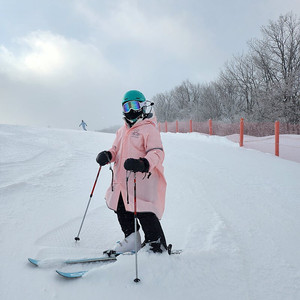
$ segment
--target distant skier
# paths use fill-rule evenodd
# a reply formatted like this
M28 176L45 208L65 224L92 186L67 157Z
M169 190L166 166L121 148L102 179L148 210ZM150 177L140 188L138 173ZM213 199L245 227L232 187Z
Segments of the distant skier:
M79 127L82 126L83 130L86 131L87 131L86 127L87 125L84 121L83 119L81 123L79 126Z
M132 171L136 173L137 199L137 215L140 225L137 223L137 230L141 227L146 237L142 245L139 231L137 231L138 249L146 245L150 251L160 253L167 250L167 245L163 230L159 221L162 217L165 206L165 201L166 183L164 175L164 168L162 164L164 159L164 152L161 139L156 120L152 113L145 110L153 104L147 106L145 97L140 91L132 90L125 93L122 103L123 113L125 122L124 126L117 131L115 140L111 149L99 153L96 160L102 167L110 162L114 162L113 181L111 187L108 188L105 199L108 207L116 212L121 229L126 237L112 249L107 251L126 252L135 250L134 193L134 183Z

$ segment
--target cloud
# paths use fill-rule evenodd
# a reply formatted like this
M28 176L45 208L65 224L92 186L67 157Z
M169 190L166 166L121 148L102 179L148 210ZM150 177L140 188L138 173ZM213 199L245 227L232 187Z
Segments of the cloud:
M226 60L246 49L248 39L258 36L260 26L265 25L268 19L275 19L283 12L299 8L299 0L288 0L283 3L279 0L254 1L250 3L233 0L225 3L221 1L173 0L140 1L136 0L78 0L66 1L52 0L40 1L38 5L33 1L18 2L6 0L0 13L0 26L4 28L0 46L0 121L9 123L47 125L71 128L82 118L88 123L90 130L121 123L120 99L128 89L140 89L149 99L157 93L172 89L186 79L196 82L208 82L215 79ZM15 9L17 4L20 9Z
M3 45L0 46L0 92L2 96L0 100L1 104L0 119L4 122L11 123L32 124L58 126L71 128L76 121L85 117L87 122L92 118L94 125L89 127L98 129L109 124L113 119L117 120L117 113L120 109L120 103L114 99L120 99L120 94L114 89L114 85L119 81L119 74L105 58L99 49L89 43L84 43L74 39L68 39L58 34L54 34L49 31L35 31L23 37L15 39L12 51ZM106 111L108 104L112 108Z
M174 6L181 3L171 3L158 1L144 2L132 0L104 1L100 4L96 1L77 1L75 8L83 25L88 27L89 37L93 42L121 73L123 77L122 84L129 86L134 84L151 97L157 93L172 88L186 78L192 79L214 78L216 67L221 59L219 53L220 48L214 47L212 41L210 32L202 23L202 18L195 14L191 13L192 8L182 9ZM213 52L217 55L212 59L206 59L213 56Z
M192 69L198 73L197 66L208 47L204 47L205 34L200 26L195 30L189 14L181 11L160 10L157 5L147 4L140 5L139 1L119 1L115 2L105 1L101 5L96 1L76 1L77 22L82 24L83 33L80 40L50 31L36 30L13 40L9 47L5 45L0 45L0 73L4 79L0 85L0 91L6 95L6 100L1 100L3 109L0 117L5 120L6 116L11 116L20 123L27 124L33 121L38 124L46 123L51 125L56 122L57 126L68 127L79 117L97 123L100 115L105 126L120 123L121 119L119 102L124 92L130 89L141 89L148 99L157 93L173 87L184 79L191 78ZM22 100L24 107L22 111L15 109ZM99 124L93 128L102 128Z
M63 66L64 60L58 43L60 38L54 36L49 33L35 32L28 36L18 39L17 43L20 47L17 52L11 51L3 46L0 47L0 52L1 72L7 74L13 79L24 80L28 79L28 76L47 76L47 77L59 72Z
M23 37L15 39L15 46L14 50L9 50L4 45L0 46L0 72L8 75L11 79L25 81L31 80L44 81L61 81L62 78L69 81L73 81L82 77L86 78L90 76L98 78L102 80L108 77L116 76L118 74L111 65L105 59L100 51L96 47L91 44L86 44L74 39L68 39L60 35L54 34L48 31L35 31Z
M100 10L93 7L85 2L77 2L76 9L94 29L98 31L103 36L107 37L111 43L122 45L131 45L134 52L134 47L138 47L143 52L154 52L159 51L163 55L167 54L170 57L178 59L189 59L191 54L204 48L204 29L201 35L201 28L197 28L197 34L194 33L189 23L189 15L179 11L175 14L169 15L166 10L162 15L158 10L155 13L147 11L147 6L139 5L139 1L118 1L109 9Z

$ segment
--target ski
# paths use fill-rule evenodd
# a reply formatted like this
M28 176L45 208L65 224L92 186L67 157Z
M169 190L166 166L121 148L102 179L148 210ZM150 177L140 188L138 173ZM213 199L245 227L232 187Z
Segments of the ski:
M81 278L81 277L89 272L88 270L84 270L72 272L65 272L58 270L56 270L56 273L65 278L72 279L77 278ZM182 250L172 250L171 248L167 250L169 255L175 255L180 254L184 251ZM115 260L113 261L117 261L117 258L115 257L114 256Z
M69 259L65 260L61 259L40 259L40 260L32 258L28 258L28 261L37 267L40 266L51 264L80 264L89 263L100 262L115 261L117 256L121 255L130 254L134 254L134 251L125 253L120 252L116 252L118 253L112 252L106 252L106 254L100 257L89 258ZM172 250L172 246L170 243L167 250L170 255L178 254L182 253L183 250Z
M105 256L89 258L70 259L66 260L58 259L47 259L37 260L39 259L28 258L28 261L37 267L40 266L51 264L68 264L66 265L73 264L81 264L88 263L103 262L114 261L116 260L116 256L123 254L124 253L116 253L115 255L109 256Z
M85 271L69 272L64 272L57 270L56 269L57 274L58 274L63 277L66 278L74 279L75 278L79 278L81 277L89 271Z
M179 254L182 253L183 250L181 249L174 250L172 249L173 245L171 244L170 243L167 247L167 251L169 255Z
M184 251L182 249L178 249L176 250L171 250L171 252L169 252L169 255L173 255L180 254Z
M28 258L28 261L34 265L37 266L39 266L40 260L35 259L31 258Z
M123 255L126 253L115 253L110 256L103 257L106 259L102 259L102 257L98 258L90 258L74 260L70 261L65 261L69 264L86 263L105 262L113 262L117 261L117 258L116 257L122 254ZM65 278L73 279L75 278L79 278L86 274L88 271L89 270L84 270L72 272L66 272L58 270L56 270L56 273ZM134 252L129 252L125 254L131 254Z

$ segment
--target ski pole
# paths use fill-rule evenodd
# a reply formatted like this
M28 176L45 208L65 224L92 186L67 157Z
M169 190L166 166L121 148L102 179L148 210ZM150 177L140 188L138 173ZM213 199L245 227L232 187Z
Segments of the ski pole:
M136 195L136 174L134 171L134 218L135 236L135 264L136 278L134 280L136 283L140 281L140 279L138 277L138 269L137 254L138 250L137 243L137 212Z
M90 196L85 212L80 226L79 231L76 237L75 236L75 240L76 242L80 240L79 236L85 219L90 203L93 196L94 190L100 173L101 167L100 165L94 184L90 195Z

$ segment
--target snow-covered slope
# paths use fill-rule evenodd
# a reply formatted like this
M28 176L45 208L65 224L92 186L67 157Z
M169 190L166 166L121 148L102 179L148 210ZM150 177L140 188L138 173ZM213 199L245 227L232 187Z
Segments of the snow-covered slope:
M68 281L58 276L54 271L55 267L50 264L41 268L35 268L27 262L27 257L47 258L78 257L101 254L102 250L111 246L122 237L115 214L107 208L103 198L112 177L107 166L102 169L81 235L81 241L76 244L74 238L77 234L98 169L95 159L98 152L110 147L114 139L114 134L0 125L0 266L0 299L104 299L263 299L300 299L300 183L300 164L256 151L244 149L224 138L197 134L162 134L166 156L164 166L168 184L166 210L162 222L168 242L173 244L175 248L181 248L185 251L179 256L155 255L141 251L138 256L140 284L135 284L134 256L122 256L116 263L99 266L82 279Z

